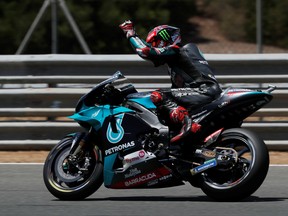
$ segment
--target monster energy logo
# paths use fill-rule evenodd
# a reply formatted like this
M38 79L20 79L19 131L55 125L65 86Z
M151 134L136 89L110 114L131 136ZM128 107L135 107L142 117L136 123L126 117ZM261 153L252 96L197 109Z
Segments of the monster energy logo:
M170 38L170 36L166 29L161 30L158 34L162 37L162 38L164 41L168 41Z

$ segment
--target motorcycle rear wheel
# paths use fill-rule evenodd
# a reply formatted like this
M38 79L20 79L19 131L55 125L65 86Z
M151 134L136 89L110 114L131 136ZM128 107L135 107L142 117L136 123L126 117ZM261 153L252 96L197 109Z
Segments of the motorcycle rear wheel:
M247 197L254 193L261 185L265 179L269 168L269 156L267 148L263 140L252 132L242 128L232 128L234 129L229 129L223 132L217 142L211 146L211 150L217 147L222 147L233 148L238 153L238 162L232 167L226 169L218 166L209 170L201 175L201 188L204 193L211 198L217 201L238 201Z
M86 198L92 194L102 185L103 181L103 165L101 159L100 161L101 155L100 150L96 147L92 150L84 152L83 153L85 156L76 163L80 166L85 166L88 168L84 171L82 171L76 167L69 168L65 166L73 140L73 136L69 136L60 141L51 151L47 157L44 165L43 174L44 183L51 194L58 198L62 200L80 200ZM88 162L89 166L83 164Z

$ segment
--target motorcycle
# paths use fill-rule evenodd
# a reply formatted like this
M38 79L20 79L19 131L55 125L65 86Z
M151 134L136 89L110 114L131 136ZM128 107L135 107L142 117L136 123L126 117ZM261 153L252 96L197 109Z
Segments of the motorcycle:
M95 86L91 91L81 97L71 118L80 124L85 130L66 135L50 152L44 164L43 176L46 187L54 196L62 200L81 200L91 195L98 190L103 183L105 187L113 189L160 188L179 186L188 183L199 188L209 197L217 201L237 201L250 196L261 186L267 174L269 166L269 154L264 141L253 132L241 127L243 120L271 101L273 97L270 93L277 87L271 86L265 91L245 89L227 88L219 97L210 103L189 111L189 117L202 126L200 131L187 137L178 145L170 145L170 138L179 133L179 128L172 128L157 116L157 109L150 99L151 92L138 92L132 84L118 71L114 75Z

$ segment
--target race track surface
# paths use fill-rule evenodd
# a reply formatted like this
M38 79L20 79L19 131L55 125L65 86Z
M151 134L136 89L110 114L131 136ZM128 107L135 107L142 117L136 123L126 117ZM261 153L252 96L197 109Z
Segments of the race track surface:
M240 202L215 202L206 197L200 189L194 188L188 184L177 187L165 189L139 190L113 190L102 187L90 197L83 201L60 201L53 197L47 190L43 182L42 175L43 164L21 164L0 164L0 216L39 216L43 215L52 216L57 215L66 216L119 216L123 215L128 216L168 216L180 216L193 215L202 216L211 215L216 216L230 215L237 216L250 215L272 216L286 216L288 203L288 189L287 185L288 179L287 170L288 172L288 166L271 166L267 177L265 181L258 191L249 198Z

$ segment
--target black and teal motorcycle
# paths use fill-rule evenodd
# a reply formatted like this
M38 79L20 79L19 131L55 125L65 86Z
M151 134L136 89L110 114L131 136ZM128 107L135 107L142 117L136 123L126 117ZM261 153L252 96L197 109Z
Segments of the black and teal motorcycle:
M186 138L178 145L174 146L169 143L170 138L179 132L179 128L171 127L158 117L156 108L150 99L150 92L138 92L132 84L120 72L116 72L113 76L97 85L80 99L77 105L75 114L70 117L79 123L85 130L66 135L50 152L44 164L43 176L46 187L54 196L62 200L80 200L92 195L104 183L105 187L114 189L159 188L178 186L188 183L195 187L201 188L206 195L218 201L235 201L243 199L254 193L262 184L267 174L269 166L269 154L264 141L253 132L241 127L243 120L272 100L271 92L276 88L272 85L266 91L229 88L222 92L221 96L212 102L190 111L189 116L202 126L200 131Z

